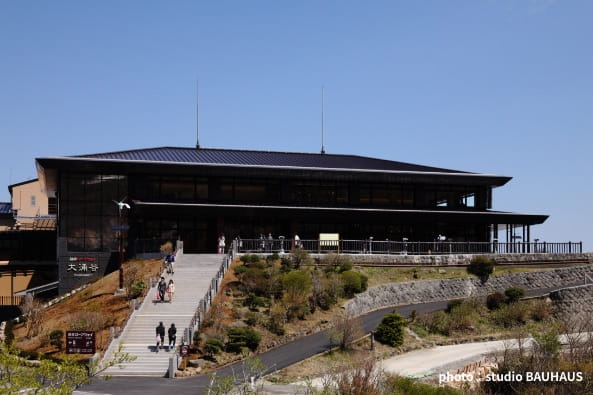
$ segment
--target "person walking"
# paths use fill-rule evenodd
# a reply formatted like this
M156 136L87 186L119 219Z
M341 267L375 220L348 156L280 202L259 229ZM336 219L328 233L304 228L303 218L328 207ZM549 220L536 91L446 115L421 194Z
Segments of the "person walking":
M158 292L161 303L165 301L165 293L167 288L167 284L164 277L161 277L160 281L158 284Z
M159 324L156 328L156 351L158 354L159 350L159 346L162 346L164 343L165 329L165 325L164 327L163 322L159 322Z
M168 330L169 346L169 350L173 349L175 347L176 339L176 334L177 330L174 323L173 322Z
M173 280L174 279L170 279L166 290L168 294L169 298L169 302L172 302L175 291L175 284Z
M218 239L218 252L219 254L223 254L225 249L225 238L224 234L221 234Z

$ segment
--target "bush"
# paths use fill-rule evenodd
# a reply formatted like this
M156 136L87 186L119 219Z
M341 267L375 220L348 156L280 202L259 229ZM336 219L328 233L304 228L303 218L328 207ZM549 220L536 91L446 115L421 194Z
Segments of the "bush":
M375 337L379 342L395 347L402 345L404 338L404 328L406 323L405 319L394 311L383 318L381 322L378 326L375 332Z
M473 274L480 278L482 282L486 282L494 270L495 261L488 258L484 256L476 256L471 259L469 266L467 268L468 273Z
M258 295L265 295L268 288L268 280L266 272L262 269L256 268L247 268L241 276L241 282L245 287L248 292L257 294Z
M252 351L256 350L261 340L261 335L257 332L251 329L247 328L230 328L227 332L228 342L227 340L226 347L227 351L237 353L241 353L243 348L248 348Z
M249 255L249 258L248 263L255 264L253 263L258 263L262 260L261 256L260 256L256 254L251 254L253 255Z
M240 276L248 270L248 267L244 265L240 265L240 266L235 267L234 272L236 276Z
M266 256L265 260L268 265L269 265L276 261L280 259L280 258L278 253L274 253L267 256Z
M514 303L518 301L525 296L525 291L523 288L517 287L512 287L505 290L505 295L507 298L507 302L510 303Z
M247 297L244 302L244 305L248 307L251 310L255 311L259 307L265 307L267 303L266 304L266 300L264 297L256 296L255 294L251 293L247 296Z
M525 304L519 303L515 303L506 305L497 310L492 313L492 318L495 323L500 326L508 328L517 326L526 323L529 316L529 312Z
M63 340L62 341L63 337L64 334L62 330L57 329L52 331L49 335L50 344L56 347L61 351L62 350Z
M447 336L449 335L450 322L450 318L445 312L441 311L436 311L438 312L430 313L425 315L421 315L417 320L421 326L425 328L429 332L435 334L441 334Z
M129 297L133 299L138 297L142 295L144 290L146 286L145 282L141 280L137 280L131 287L129 293Z
M544 300L532 300L530 306L530 315L533 320L538 321L542 321L546 319L550 316L551 312L551 306Z
M494 310L498 309L505 304L505 297L502 293L498 292L495 292L495 293L488 295L486 300L486 304L489 310Z
M472 305L465 302L451 309L450 316L448 332L450 333L455 331L460 332L470 332L475 330L475 325L479 319L479 315Z
M456 300L452 300L448 301L447 306L445 310L447 313L451 313L452 309L463 304L465 300L461 299L454 299Z
M255 254L245 254L247 255L243 255L240 257L240 261L244 263L245 265L249 266L249 264L259 263L261 261L261 257L259 255Z
M284 308L279 305L274 305L270 310L270 316L269 320L267 324L267 329L271 332L277 335L284 336L285 332L284 326L286 322L286 312Z
M7 346L9 346L13 343L15 336L13 331L14 325L14 321L9 319L6 323L4 331L5 336L5 340L4 341Z
M300 249L293 249L291 252L291 256L293 264L293 267L298 269L302 265L307 265L312 263L312 259L311 259L309 254L304 250L299 248Z
M256 326L261 322L260 313L251 311L245 313L244 317L244 321L247 325L252 326Z
M350 298L354 296L354 294L362 292L366 290L368 282L368 278L366 276L362 275L354 271L350 270L342 273L341 276L345 296Z
M291 294L295 294L306 295L309 291L311 287L311 277L307 274L303 272L295 270L288 273L283 276L281 281L283 288L285 292Z
M290 272L293 268L293 261L290 259L286 257L282 257L281 260L281 265L280 270L282 273L286 273Z
M205 341L204 351L210 356L216 355L221 353L225 346L223 342L221 340L214 338L210 338Z

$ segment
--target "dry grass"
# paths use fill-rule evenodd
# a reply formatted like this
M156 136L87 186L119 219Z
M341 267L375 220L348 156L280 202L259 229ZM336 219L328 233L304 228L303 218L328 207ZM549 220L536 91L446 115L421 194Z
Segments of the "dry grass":
M65 332L71 329L72 325L86 324L97 329L96 340L97 351L104 351L108 345L109 337L109 326L115 326L124 327L130 313L129 303L125 294L115 295L119 280L119 273L116 271L99 279L88 287L72 296L44 310L41 329L38 335L27 339L25 325L21 323L16 325L14 329L15 337L15 346L23 351L51 354L55 357L63 356L54 346L49 345L48 335L52 330L59 329ZM136 270L140 273L140 278L144 279L147 284L148 277L157 277L162 269L160 258L151 260L134 260L124 263L124 272Z
M357 267L354 269L369 278L368 287L388 283L421 280L450 279L476 277L466 272L466 267L432 267L428 266L400 267ZM550 270L556 269L553 267L544 268L540 267L520 267L496 266L494 270L493 276L514 273Z

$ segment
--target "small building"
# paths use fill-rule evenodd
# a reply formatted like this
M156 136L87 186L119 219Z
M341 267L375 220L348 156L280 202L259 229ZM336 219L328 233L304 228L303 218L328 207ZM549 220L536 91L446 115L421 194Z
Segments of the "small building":
M7 186L11 196L11 208L15 222L13 227L22 230L48 230L55 229L56 223L57 205L55 195L46 192L38 179L33 179Z

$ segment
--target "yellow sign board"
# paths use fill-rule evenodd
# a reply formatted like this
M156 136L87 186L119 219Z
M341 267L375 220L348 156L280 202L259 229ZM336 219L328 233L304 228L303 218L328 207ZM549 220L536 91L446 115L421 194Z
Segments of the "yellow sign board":
M322 247L336 247L338 250L338 254L339 252L339 233L320 233L319 236L319 249L321 250Z

